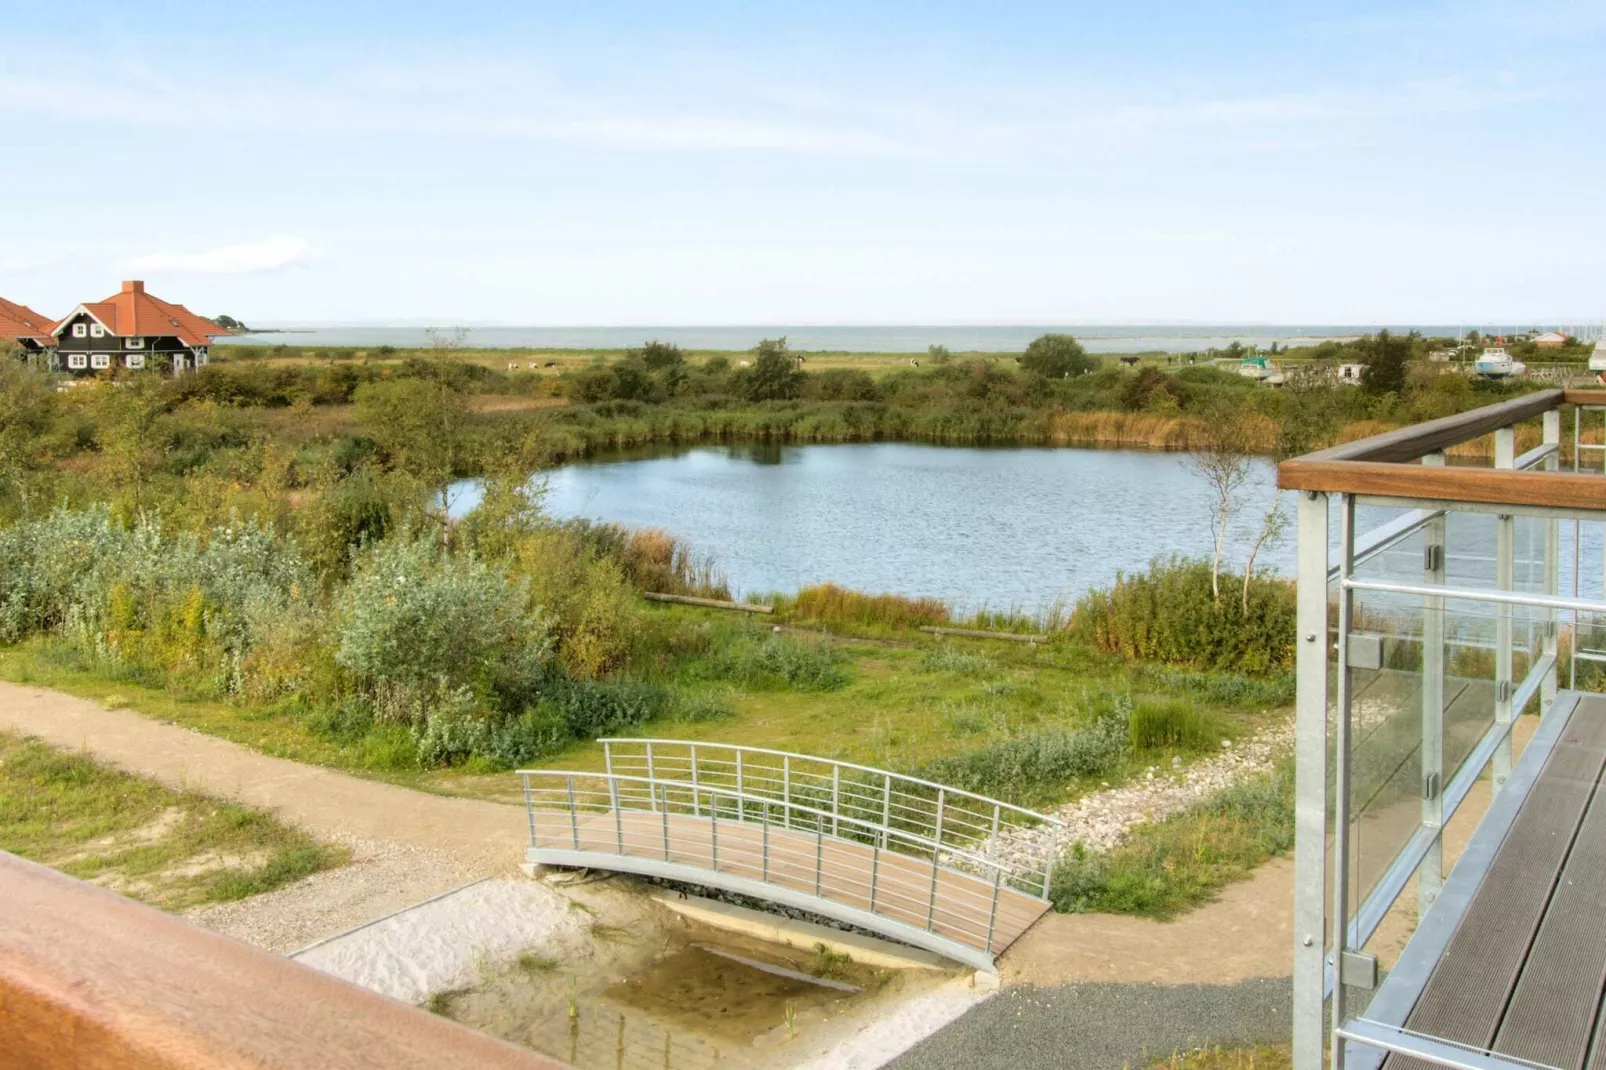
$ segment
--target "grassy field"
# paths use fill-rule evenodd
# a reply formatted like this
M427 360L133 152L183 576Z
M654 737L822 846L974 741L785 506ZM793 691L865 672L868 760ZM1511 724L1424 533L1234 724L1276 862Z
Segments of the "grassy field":
M35 739L0 733L0 848L159 907L174 911L263 893L345 860L342 851L322 846L265 813L194 793L173 791L153 781L102 766L83 756L56 750Z

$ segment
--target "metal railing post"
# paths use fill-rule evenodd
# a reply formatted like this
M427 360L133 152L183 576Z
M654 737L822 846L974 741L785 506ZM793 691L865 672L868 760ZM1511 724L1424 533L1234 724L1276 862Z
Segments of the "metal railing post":
M656 795L654 791L656 784L653 747L652 741L648 741L645 746L645 752L647 772L647 776L649 783L649 797L651 809L656 810L657 806Z
M882 849L872 841L872 860L869 905L869 912L875 913L878 885L879 857Z
M769 879L769 814L770 804L766 800L762 805L763 809L763 814L761 830L761 879L767 883Z
M1443 828L1443 761L1445 600L1441 597L1423 596L1421 755L1422 794L1421 823L1429 828ZM1446 518L1442 513L1424 525L1424 583L1441 587L1446 582ZM1442 887L1442 839L1442 835L1435 839L1418 869L1419 918L1437 897ZM1444 466L1445 454L1438 452L1423 457L1422 464L1432 466Z
M571 830L573 846L577 852L580 848L578 829L576 799L573 775L566 777L568 800L571 823Z
M880 838L880 848L886 849L888 842L888 834L890 830L891 775L883 773L884 786L883 795L883 809L882 830Z
M697 749L695 744L690 744L689 749L691 769L691 781L693 792L693 804L694 816L701 816L698 802L698 790L699 782L697 762ZM716 800L711 796L711 806L716 805Z
M1001 877L1001 871L995 866L993 870L993 883L985 949L990 954L993 949L993 943L1000 895Z
M1340 970L1346 950L1348 930L1348 904L1350 793L1350 696L1349 642L1353 625L1354 591L1345 584L1352 576L1354 568L1354 527L1355 499L1353 493L1340 496L1340 561L1337 630L1337 706L1335 720L1335 760L1333 850L1335 870L1332 882L1332 957L1335 973ZM1339 1030L1344 1020L1345 1004L1343 983L1334 983L1331 999L1331 1067L1344 1067L1345 1041Z
M1328 588L1329 502L1326 493L1304 491L1297 500L1297 573L1296 818L1292 1051L1294 1070L1324 1070L1324 955L1327 859L1327 662L1329 647Z
M1540 689L1540 715L1546 717L1552 707L1558 690L1559 667L1556 660L1559 648L1559 612L1552 606L1546 610L1542 643L1542 656L1551 659ZM1545 523L1545 592L1553 595L1559 593L1559 520L1550 516ZM1556 448L1545 460L1545 471L1558 472L1560 463L1561 423L1560 410L1551 410L1542 415L1543 442Z
M783 799L787 805L783 812L784 816L785 827L790 830L791 796L791 775L790 755L783 756Z
M823 874L823 819L816 815L817 835L816 852L815 895L820 897L822 888Z
M831 807L832 813L833 837L840 837L840 823L839 819L840 807L840 766L833 764L832 771L832 800Z
M622 818L617 779L610 774L608 775L611 807L615 816L617 852L621 855L625 855L622 826Z
M711 795L710 800L710 806L711 822L710 826L711 844L711 867L716 874L719 870L718 861L718 799ZM696 796L697 790L694 786L694 810L696 806Z
M523 794L526 806L530 840L530 847L537 847L537 839L535 817L535 811L530 780L528 774L521 777L523 788Z
M654 808L659 810L661 817L661 828L663 857L666 862L670 860L669 827L669 817L668 810L667 789L661 787L654 782L649 782L649 793L656 789L664 792L663 806Z
M1513 664L1513 608L1507 604L1496 604L1495 706L1494 719L1497 724L1509 725L1512 720ZM1496 516L1496 587L1502 591L1512 591L1515 586L1515 516L1505 512ZM1492 789L1497 793L1509 779L1513 755L1512 741L1509 732L1497 747L1491 763ZM1507 427L1495 431L1495 469L1511 469L1515 467L1515 428Z
M940 787L938 791L932 857L932 870L926 926L927 931L932 931L937 891L946 791Z
M744 786L743 751L737 747L735 754L737 804L745 817Z

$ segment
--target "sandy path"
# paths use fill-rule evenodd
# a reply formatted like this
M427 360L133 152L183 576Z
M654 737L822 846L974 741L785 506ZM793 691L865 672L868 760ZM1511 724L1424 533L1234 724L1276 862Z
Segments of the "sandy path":
M266 756L231 742L54 691L0 681L0 728L36 736L53 745L86 753L102 761L180 788L198 790L268 810L320 837L334 841L352 837L389 842L445 854L477 875L514 872L528 843L527 818L519 806L439 796L357 777L317 766Z

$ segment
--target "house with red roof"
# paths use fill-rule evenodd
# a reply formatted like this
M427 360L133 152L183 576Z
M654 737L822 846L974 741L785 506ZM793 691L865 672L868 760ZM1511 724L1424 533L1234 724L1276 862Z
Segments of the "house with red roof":
M34 311L26 306L0 298L0 339L15 341L30 355L46 352L56 344L52 334L53 320Z
M87 376L116 367L132 369L155 368L178 375L206 364L212 339L230 333L214 322L193 313L181 305L167 302L147 292L142 281L123 281L121 291L100 302L82 304L50 328L56 351L55 366L75 376Z

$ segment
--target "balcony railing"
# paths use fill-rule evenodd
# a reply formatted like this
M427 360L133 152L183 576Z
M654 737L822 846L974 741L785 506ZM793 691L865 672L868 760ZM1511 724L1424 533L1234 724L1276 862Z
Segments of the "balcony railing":
M1499 794L1512 774L1514 718L1532 705L1547 715L1561 688L1594 688L1606 665L1606 391L1546 390L1470 412L1320 451L1280 465L1279 486L1298 492L1297 768L1294 1064L1301 1070L1320 1070L1326 1049L1333 1067L1375 1065L1390 1051L1435 1064L1422 1049L1438 1041L1380 1027L1366 1017L1369 995L1401 943L1446 887L1444 828L1471 797L1486 770L1491 793ZM1447 464L1446 450L1491 436L1493 465ZM1515 1065L1477 1051L1438 1065Z

